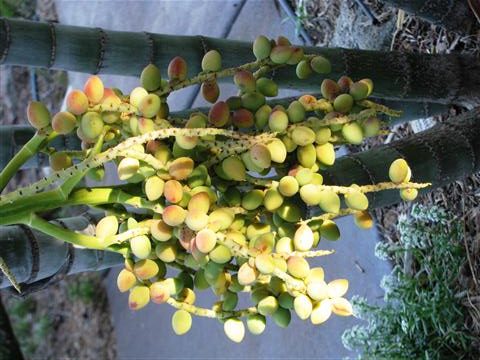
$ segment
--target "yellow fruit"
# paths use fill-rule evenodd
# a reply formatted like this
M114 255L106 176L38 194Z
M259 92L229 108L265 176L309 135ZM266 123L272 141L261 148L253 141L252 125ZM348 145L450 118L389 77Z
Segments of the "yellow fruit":
M294 241L295 250L300 251L308 251L312 248L314 240L314 237L313 232L309 226L305 224L302 224L296 231L294 237L293 241Z
M106 216L99 221L96 226L95 235L100 238L105 238L117 234L119 224L116 216Z
M155 261L148 259L144 259L139 261L134 265L134 273L138 279L142 280L146 280L151 278L157 275L159 271L159 267Z
M264 332L264 331L266 327L266 320L264 316L259 314L252 314L247 317L247 327L250 332L255 335L259 335Z
M164 242L170 240L172 236L173 231L171 227L161 220L153 220L150 224L150 230L151 234L155 240L161 241Z
M329 166L333 165L335 161L335 150L333 144L332 144L328 142L321 145L317 145L315 148L316 154L316 158L323 164Z
M183 180L185 179L192 173L194 165L194 161L190 158L186 157L181 157L176 159L170 164L169 169L169 173L174 179L179 180Z
M133 288L130 293L128 302L129 304L129 308L132 310L138 310L142 308L148 304L150 300L150 292L148 286L138 285Z
M405 182L409 182L411 177L411 171L407 163L404 159L397 159L390 165L389 172L389 176L392 182L399 184Z
M88 110L88 99L84 92L80 90L74 89L67 95L66 102L67 111L71 112L75 115L80 115L84 113Z
M298 256L290 256L287 260L287 268L289 273L293 276L297 278L304 278L308 276L310 269L308 262L302 257Z
M311 301L309 297L303 294L300 295L296 297L295 296L294 305L294 309L297 315L301 320L305 320L311 315L313 306Z
M98 76L94 75L91 75L87 80L84 86L84 92L91 104L97 104L103 99L104 93L104 86L102 81Z
M337 279L328 283L328 295L330 298L334 298L341 297L348 291L348 288L349 284L347 279Z
M122 269L118 275L117 280L117 286L120 292L125 292L132 288L135 285L137 281L135 275L130 271L126 269Z
M356 225L360 228L364 229L368 229L372 227L373 225L373 219L370 214L366 211L360 211L354 213L354 221Z
M239 343L242 341L245 335L245 328L243 323L240 319L234 318L230 318L225 321L224 326L224 331L228 338L234 342Z
M338 297L339 298L335 298L331 299L332 309L333 313L340 316L350 316L354 313L353 312L352 306L349 301L344 298Z
M189 331L191 327L192 323L192 319L191 314L184 310L177 310L172 317L172 322L171 320L172 327L176 335L183 335Z
M411 201L415 200L418 195L418 190L414 188L407 188L405 189L401 189L400 192L400 196L403 200L407 201Z
M170 295L170 293L168 285L163 281L159 281L151 284L149 288L150 292L150 297L153 303L160 304L165 302L169 299Z
M317 325L318 325L328 320L328 319L331 315L332 311L332 300L330 299L324 299L314 305L311 315L311 320L312 324Z
M352 209L362 211L367 209L369 204L367 196L363 193L359 191L354 191L356 192L350 192L344 195L345 201L347 206Z

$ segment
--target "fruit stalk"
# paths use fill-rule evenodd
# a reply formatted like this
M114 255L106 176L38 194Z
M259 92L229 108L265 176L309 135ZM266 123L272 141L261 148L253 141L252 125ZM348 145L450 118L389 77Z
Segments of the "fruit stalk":
M240 63L247 63L252 60L250 43L229 40L192 36L179 36L125 32L16 20L2 19L0 26L0 52L3 56L0 63L46 67L90 73L106 73L138 76L146 65L153 62L161 69L166 69L170 59L179 54L191 65L189 71L196 73L201 72L201 59L203 55L203 44L222 53L224 68L234 68ZM433 55L370 51L350 49L304 47L305 53L325 56L333 63L331 76L336 77L346 74L354 78L375 78L375 96L396 99L410 99L448 103L478 103L480 96L480 66L473 56L462 54L451 54ZM275 72L273 79L279 86L318 92L318 85L323 77L318 74L304 81L294 77L289 69L281 69ZM113 46L117 43L129 43L128 47ZM131 58L133 52L138 60L132 63ZM113 44L106 47L104 43Z

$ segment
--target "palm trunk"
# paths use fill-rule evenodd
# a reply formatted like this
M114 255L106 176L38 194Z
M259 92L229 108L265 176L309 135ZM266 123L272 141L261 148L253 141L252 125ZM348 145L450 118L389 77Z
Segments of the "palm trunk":
M0 63L44 67L89 73L102 73L138 76L148 63L153 62L161 69L166 70L170 60L175 56L180 55L188 62L190 74L201 72L201 61L205 49L216 49L222 53L224 68L234 67L253 60L251 43L198 36L180 36L112 31L95 28L89 28L15 20L1 19L0 34ZM330 59L333 65L330 77L337 78L345 74L357 79L368 77L375 80L375 95L382 98L403 99L449 103L477 103L480 99L480 64L473 56L461 54L435 55L370 51L349 49L305 47L306 53L323 55ZM273 78L282 87L317 92L322 78L318 73L307 80L301 80L296 77L292 68L288 67L276 70Z
M13 359L20 360L24 359L23 355L10 323L9 317L0 298L0 359Z
M14 276L18 283L34 283L33 287L41 287L51 277L58 273L59 275L101 270L123 263L123 257L116 253L77 248L39 232L22 226L0 226L0 254ZM69 229L81 231L90 232L97 218L85 215L55 220L56 223ZM0 274L0 289L11 285L8 279ZM28 285L22 287L28 289Z
M428 130L404 139L360 153L344 156L338 159L332 167L322 172L326 183L331 184L349 186L354 183L359 184L372 184L388 180L388 164L401 157L407 161L412 171L412 181L423 183L429 182L433 185L423 191L430 191L476 172L480 171L480 108L449 119L447 122L436 125ZM381 207L391 205L401 201L397 190L390 190L369 194L371 207Z
M461 33L467 33L475 19L473 11L469 8L468 1L450 0L384 0L384 2L428 21L433 24L442 26L449 30L455 31Z

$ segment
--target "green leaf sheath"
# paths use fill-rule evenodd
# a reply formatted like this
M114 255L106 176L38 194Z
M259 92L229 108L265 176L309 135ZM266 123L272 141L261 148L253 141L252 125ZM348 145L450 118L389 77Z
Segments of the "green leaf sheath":
M3 18L0 22L0 54L4 54L1 63L45 67L89 73L105 73L138 76L146 65L152 62L165 72L172 57L181 56L187 61L191 74L200 72L204 45L221 53L224 68L234 67L254 60L251 43L238 41L197 36L183 36L113 31L96 28L90 28L7 19ZM472 56L464 54L444 54L438 55L372 51L352 49L305 47L305 53L324 55L332 62L332 73L328 76L336 78L346 74L355 79L368 78L375 79L374 96L395 99L407 99L448 103L478 102L480 98L480 63ZM310 91L318 91L323 76L317 74L306 80L299 80L290 67L276 69L273 79L280 87ZM136 61L131 61L131 53L135 54Z

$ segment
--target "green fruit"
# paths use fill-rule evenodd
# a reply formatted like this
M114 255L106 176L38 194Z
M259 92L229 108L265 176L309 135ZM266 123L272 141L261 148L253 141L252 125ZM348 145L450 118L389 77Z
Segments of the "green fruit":
M147 236L143 235L140 235L130 239L130 247L132 251L133 255L140 259L145 259L149 257L152 250L152 245L150 244L150 240Z
M241 193L236 187L232 186L226 190L224 194L224 198L229 206L232 207L240 206L241 202Z
M105 168L102 166L99 167L90 169L87 173L87 177L88 177L92 180L97 182L101 182L104 178L105 174Z
M321 93L324 98L328 100L333 101L337 96L340 92L340 88L338 84L332 80L328 79L323 80L323 81L321 85Z
M322 323L326 321L331 316L332 310L332 301L329 299L325 299L315 304L312 310L311 316L311 320L312 324L317 325Z
M102 133L104 125L103 121L101 117L98 113L94 112L88 112L83 115L81 119L80 126L82 132L88 139L93 140L95 139Z
M156 256L162 261L168 263L174 262L177 256L177 249L174 243L170 242L164 242L162 243L157 243L155 250Z
M281 207L277 210L277 214L284 220L291 223L295 223L299 221L302 216L301 210L300 209L298 205L293 202L289 201L284 201L284 202Z
M75 117L72 113L65 111L57 113L53 118L52 121L52 126L53 130L59 134L67 134L73 131L77 124L76 118Z
M318 204L321 209L327 213L331 213L335 214L339 212L340 208L340 199L339 197L334 191L330 190L321 190L320 192L319 190L320 196L320 200Z
M355 101L359 101L364 99L368 96L369 90L369 86L364 82L354 82L350 87L349 92Z
M238 273L238 281L240 285L246 286L250 285L255 282L258 276L258 273L256 269L250 266L248 262L246 262L240 266Z
M67 110L75 115L80 115L88 111L88 99L85 93L80 90L74 89L67 95L66 100L66 106ZM44 122L46 121L45 115L41 115L45 119ZM40 114L46 114L43 110ZM30 112L27 108L27 113L31 113ZM31 122L29 117L29 121ZM48 116L49 118L49 113Z
M201 93L203 97L207 102L211 103L215 103L218 99L220 94L220 90L218 84L215 80L211 80L213 81L206 81L202 83L201 88Z
M158 95L154 94L149 94L145 96L141 99L141 100L138 107L139 112L145 117L148 118L152 118L157 114L160 109L161 103L161 101Z
M292 239L288 237L281 237L276 243L275 247L275 251L278 253L286 253L288 254L294 251L294 244Z
M339 85L341 92L346 93L348 93L350 89L350 87L353 83L353 81L350 77L346 76L341 76L337 82L338 86Z
M227 208L218 208L210 213L209 218L209 228L215 231L226 230L232 224L235 217L233 211Z
M298 101L292 101L289 105L287 111L288 117L290 122L295 123L301 122L301 121L305 120L305 107Z
M294 309L297 315L300 319L305 320L311 315L313 307L312 303L309 297L303 294L297 296L294 301Z
M254 124L254 116L252 112L248 110L241 108L239 109L234 111L232 115L232 123L239 128L248 128L253 126Z
M367 119L362 123L362 127L363 131L365 137L370 137L378 135L379 132L381 127L381 123L379 119L374 117L370 117L372 118Z
M261 300L271 295L270 291L264 286L258 286L260 287L253 288L251 294L251 299L252 303L256 306Z
M348 94L342 94L338 96L337 96L334 101L334 110L342 113L348 113L352 109L354 102L354 100L352 96Z
M119 225L118 220L116 216L110 215L112 216L107 216L101 219L97 224L95 230L95 235L100 238L105 238L117 234Z
M287 292L282 292L279 296L278 300L281 307L285 309L293 309L294 305L294 297L292 296Z
M264 36L260 35L255 40L253 44L253 52L257 60L261 60L265 59L270 56L271 48L271 43L269 39Z
M295 177L291 176L285 176L283 177L282 177L279 183L278 189L279 191L283 196L290 197L294 195L298 192L299 188L299 185Z
M253 241L257 236L271 232L271 228L269 224L263 223L258 223L256 222L251 224L247 227L246 234L248 240Z
M301 168L296 172L295 177L300 186L303 186L310 183L312 181L314 173L313 173L311 169L305 168Z
M240 319L234 318L230 318L225 321L224 326L224 331L228 338L234 342L239 343L242 341L245 335L245 328L243 323Z
M177 205L170 205L166 207L165 208L162 215L162 217L163 221L168 225L174 227L180 225L184 222L187 213L184 209Z
M207 214L203 212L196 210L189 210L186 217L185 222L185 223L188 227L189 228L194 231L198 231L208 226L209 218Z
M332 221L330 220L325 220L321 226L320 228L321 236L327 239L328 240L334 241L338 240L340 236L340 232L337 225Z
M264 195L263 191L258 189L254 189L246 193L242 200L242 207L247 210L254 210L258 208L263 203Z
M186 79L187 75L187 65L186 61L182 58L178 56L175 56L170 62L168 66L168 70L167 71L169 79L175 81L182 81Z
M148 64L142 71L140 78L141 86L148 91L154 91L160 88L162 81L160 70L157 66L153 64Z
M327 74L331 72L331 64L329 60L322 56L316 56L310 61L310 65L313 71L319 74Z
M255 92L256 88L256 83L255 78L251 72L246 70L238 70L234 75L233 80L235 84L242 92L249 93Z
M259 250L260 252L269 253L273 251L275 244L275 238L273 234L271 233L266 233L256 237L253 241L250 241L250 247Z
M371 215L366 211L360 211L355 213L354 214L354 221L357 226L362 229L368 229L372 227L373 225L373 219Z
M131 310L138 310L142 308L148 304L150 300L150 292L148 286L139 285L134 287L133 288L129 295L128 303Z
M119 179L123 181L128 179L135 175L138 172L140 165L139 161L137 159L129 158L123 158L118 165L117 171Z
M415 200L418 195L418 190L414 188L406 188L400 190L400 196L403 200L407 201L411 201Z
M262 105L255 113L254 119L255 125L257 129L262 129L267 125L269 118L270 114L272 111L271 107L268 105Z
M200 231L196 234L195 240L195 244L198 250L206 254L213 250L215 248L216 242L216 236L215 232L210 229L204 229Z
M304 126L296 126L293 130L291 134L291 137L295 144L299 146L305 146L314 143L316 136L314 131L308 127Z
M358 123L354 122L346 124L342 127L342 134L346 141L352 144L358 145L362 143L363 139L363 134L362 129Z
M283 142L279 139L275 138L270 141L267 145L267 147L270 153L271 161L275 162L276 163L282 163L285 161L287 154L287 150Z
M288 120L289 122L288 116L284 111L280 110L276 110L272 111L269 117L268 124L271 131L276 132L283 132L287 129L288 125Z
M272 314L272 317L274 321L277 325L278 326L282 328L287 328L290 323L291 319L291 315L290 311L284 308L280 307L279 307L276 312Z
M389 177L391 181L397 184L408 182L410 181L411 175L411 171L407 163L404 159L397 159L390 165L389 172Z
M309 273L310 269L308 262L302 257L298 256L290 256L287 260L287 269L290 274L295 277L301 279L307 277Z
M295 250L300 251L308 251L312 248L314 240L314 237L313 232L309 226L305 224L303 224L296 230L293 241L294 242Z
M169 173L174 179L179 180L183 180L189 177L193 170L194 165L194 161L190 158L186 157L181 157L176 159L170 164L169 169Z
M296 74L299 79L306 79L311 75L313 71L311 65L310 67L310 62L306 60L301 60L297 65L296 70Z
M275 267L275 264L271 255L266 253L262 253L264 254L257 255L255 258L255 265L258 270L263 274L270 274L274 271Z
M278 64L285 64L289 60L293 53L293 49L291 46L285 45L277 45L271 50L270 54L270 58L273 63Z
M250 155L250 152L248 151L241 154L241 158L247 169L250 171L259 173L263 171L264 169L254 164Z
M194 279L194 284L197 289L202 290L208 289L210 285L209 284L205 278L204 271L203 269L199 269L195 272Z
M144 97L148 95L148 92L142 87L137 87L133 89L130 94L129 97L130 104L136 107L137 107L140 105L141 101Z
M118 275L117 280L117 286L120 292L125 292L131 289L137 282L137 280L134 274L130 271L126 269L122 269Z
M316 134L316 138L315 141L318 145L322 145L326 143L330 140L331 135L331 131L330 128L326 127L322 127L317 130L315 134Z
M168 180L164 185L164 196L166 200L170 203L175 204L181 201L181 200L183 196L183 189L182 185L179 181L175 180Z
M187 180L188 186L191 188L196 188L197 186L201 186L205 184L206 183L209 176L207 168L203 165L198 165L192 172L189 176Z
M209 112L208 117L210 124L211 124L216 127L221 127L225 126L228 122L230 117L230 111L228 106L227 103L223 102L224 101L219 101L212 106Z
M201 66L203 71L206 72L215 72L220 70L222 66L222 59L220 53L216 50L211 50L206 53L202 59Z
M367 209L369 204L368 199L365 194L359 191L354 191L356 192L350 192L344 195L344 198L347 206L352 209L361 211Z
M148 178L145 182L145 193L149 201L154 201L159 199L163 194L164 187L165 183L162 179L157 176L153 176Z
M315 146L312 144L308 144L310 145L303 146L299 146L297 149L297 159L302 166L306 168L312 168L314 165L317 157L316 150Z
M321 174L317 173L313 173L312 177L311 184L316 185L322 185L323 183L323 178Z
M223 311L233 311L237 305L238 301L238 295L234 292L228 291L223 295L223 299L222 306Z
M142 280L146 280L151 278L157 275L159 271L159 267L155 261L148 259L144 259L135 263L134 268L134 273L138 279Z
M260 168L265 169L269 168L271 165L271 155L269 150L267 146L260 143L254 145L250 148L249 153L251 159L254 165Z
M304 57L304 51L303 49L298 47L294 47L291 55L287 62L287 64L292 65L297 65Z
M219 264L223 264L227 263L231 260L232 256L232 254L229 248L223 245L217 245L213 250L209 252L209 254L210 260L214 262Z
M265 104L265 96L262 94L258 92L249 92L242 95L242 106L247 109L253 112L256 112L259 108Z
M273 80L263 77L256 80L256 89L265 96L268 97L276 97L278 94L278 86Z
M371 95L373 91L374 85L371 79L363 79L359 81L359 82L367 85L368 89L367 97Z
M322 195L317 186L318 185L312 184L308 184L303 186L300 188L300 196L303 201L306 205L313 206L318 205L321 200Z
M259 335L264 332L264 331L266 327L266 319L263 315L257 314L252 314L247 317L247 327L250 332L255 335Z
M170 240L172 236L173 231L171 227L161 220L153 220L150 224L150 230L151 234L155 240L164 242Z
M276 210L281 206L283 202L283 198L282 196L277 189L276 189L270 188L272 189L267 190L265 194L264 201L264 206L268 211L272 212Z
M68 154L60 152L52 153L49 157L49 163L50 167L53 171L57 171L68 168L69 167L73 165L72 159Z
M189 331L191 327L192 323L192 319L191 314L184 310L178 310L173 314L172 318L172 322L171 320L172 327L176 335L183 335Z
M324 165L330 166L334 164L335 160L335 150L333 144L327 142L327 143L321 145L317 145L315 148L316 158L321 163Z
M296 150L297 146L293 141L288 135L285 135L281 137L281 140L285 146L287 153L290 153Z
M232 111L241 108L242 104L241 97L239 96L230 96L226 101L227 104Z
M266 316L271 315L278 309L278 300L273 296L267 296L260 301L257 306L258 312L262 315Z

